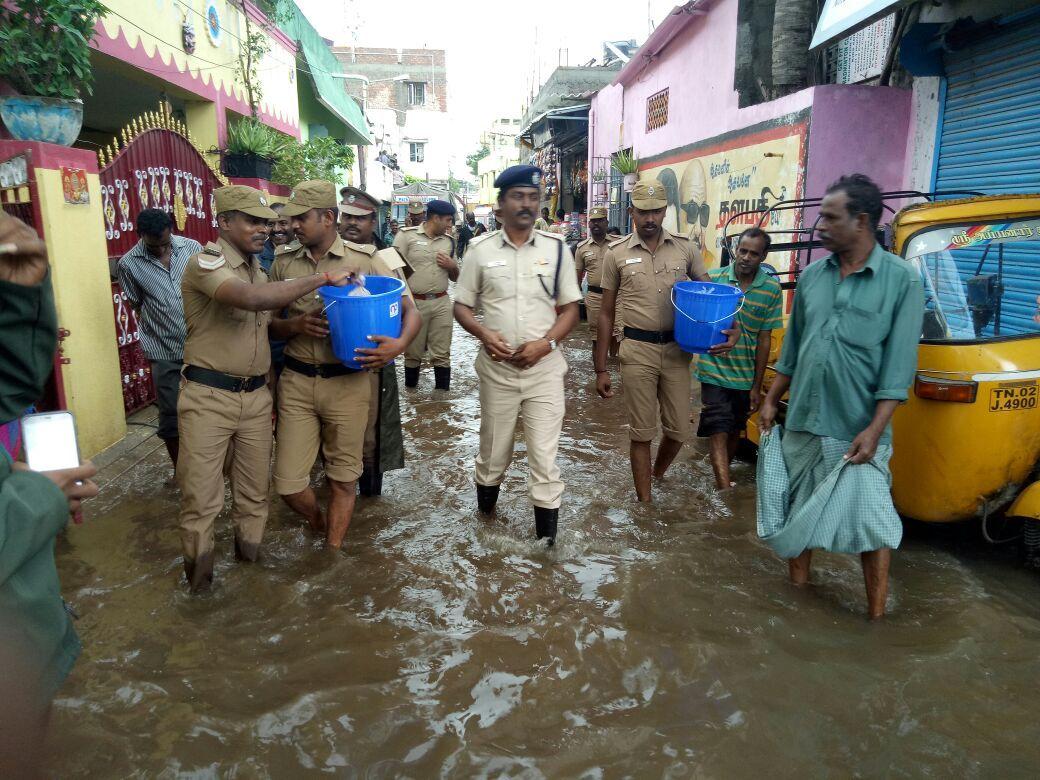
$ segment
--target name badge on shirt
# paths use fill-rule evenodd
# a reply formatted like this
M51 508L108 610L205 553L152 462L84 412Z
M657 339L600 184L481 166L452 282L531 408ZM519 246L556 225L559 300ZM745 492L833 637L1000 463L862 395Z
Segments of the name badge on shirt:
M507 260L496 260L490 262L485 265L485 268L489 269L493 268L502 267L507 265Z
M631 264L640 263L642 262L642 258L629 258L625 260L625 264L626 266Z
M418 246L427 246L429 242L425 241L417 241L416 244Z

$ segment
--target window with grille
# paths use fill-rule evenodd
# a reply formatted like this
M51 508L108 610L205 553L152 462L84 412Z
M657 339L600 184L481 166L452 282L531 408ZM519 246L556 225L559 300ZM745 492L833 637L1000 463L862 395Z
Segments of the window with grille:
M409 106L423 106L425 103L425 82L408 82L408 98Z
M665 125L668 120L668 113L669 91L667 88L647 98L646 129L647 132L657 129Z
M420 163L424 162L425 144L420 142L411 142L409 145L409 156L410 162L416 163Z

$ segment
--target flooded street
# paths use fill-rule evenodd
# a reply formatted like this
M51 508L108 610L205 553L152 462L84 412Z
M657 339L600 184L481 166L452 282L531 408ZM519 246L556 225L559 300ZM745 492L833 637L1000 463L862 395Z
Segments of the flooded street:
M77 610L85 651L59 697L51 723L52 775L64 777L290 777L322 772L351 777L631 777L862 776L1004 777L1034 775L1040 756L1039 578L999 555L967 555L953 545L911 534L894 559L890 618L877 626L865 622L860 562L850 557L819 555L813 589L797 590L785 583L786 569L755 536L753 467L737 465L738 488L729 497L716 494L703 444L685 448L650 507L634 504L622 397L601 402L592 388L591 358L583 322L565 348L571 367L561 461L566 488L558 546L550 552L535 544L522 447L503 486L497 520L478 518L472 476L479 427L473 339L456 330L452 392L434 394L432 372L425 368L419 393L401 390L409 467L387 475L381 500L361 500L342 554L324 552L274 494L261 564L235 565L226 516L219 521L216 588L204 597L190 598L183 583L176 519L178 498L161 445L153 436L103 472L103 494L58 546L65 595Z

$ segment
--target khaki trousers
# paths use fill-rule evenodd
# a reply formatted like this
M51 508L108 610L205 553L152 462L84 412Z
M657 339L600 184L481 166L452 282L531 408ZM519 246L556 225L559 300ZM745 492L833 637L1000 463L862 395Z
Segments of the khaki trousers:
M415 299L416 306L422 317L422 327L405 352L405 366L411 368L420 366L428 350L430 363L433 367L450 367L450 352L454 320L453 315L453 303L448 295L431 300Z
M675 342L664 344L652 344L628 338L621 342L619 352L620 372L631 441L651 442L657 431L659 417L664 435L676 441L685 442L690 434L691 382L691 355L682 351Z
M481 412L479 453L475 465L476 484L490 486L500 484L512 460L517 419L522 417L529 467L528 494L535 507L556 508L560 506L565 485L556 461L565 408L564 391L564 377L567 371L566 361L559 352L553 352L531 368L523 370L493 360L482 349L474 365L480 381L479 396Z
M266 386L249 393L233 393L182 379L177 408L180 445L177 474L182 494L180 521L180 531L186 572L193 590L212 581L214 549L214 520L225 505L224 460L231 448L229 475L233 502L231 516L235 531L236 556L249 560L256 560L268 514L268 498L272 434L271 418L272 398Z

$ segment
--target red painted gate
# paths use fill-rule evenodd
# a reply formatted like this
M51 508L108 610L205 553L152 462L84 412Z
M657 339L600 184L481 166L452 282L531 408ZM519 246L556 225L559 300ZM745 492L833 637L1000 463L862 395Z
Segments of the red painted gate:
M216 237L213 190L228 182L207 159L182 122L171 116L167 104L161 103L159 111L147 113L131 122L116 141L99 152L101 191L109 259L116 262L138 242L135 225L137 214L145 208L159 208L173 214L176 234L195 239L204 244ZM149 365L141 349L138 323L118 282L112 282L112 291L125 410L128 414L152 403L156 398Z

